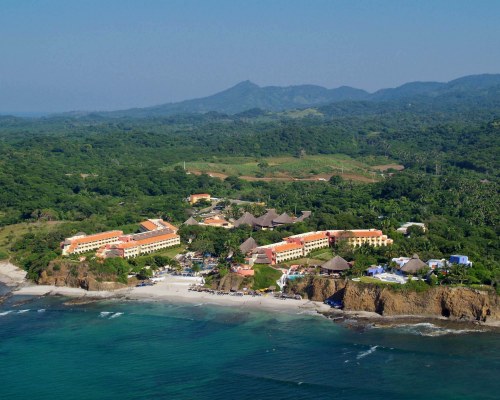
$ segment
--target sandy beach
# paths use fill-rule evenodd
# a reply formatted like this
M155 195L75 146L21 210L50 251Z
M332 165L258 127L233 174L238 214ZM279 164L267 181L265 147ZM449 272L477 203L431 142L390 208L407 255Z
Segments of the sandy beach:
M324 312L330 310L330 307L320 302L315 302L308 300L299 300L289 299L285 300L277 299L272 295L266 295L253 297L249 295L242 296L222 295L211 294L204 292L188 291L189 286L200 283L200 278L170 276L166 276L165 281L159 282L154 286L134 287L112 291L88 291L78 288L61 287L41 285L26 285L13 291L13 295L32 295L36 296L55 295L88 299L112 299L160 301L167 301L198 304L200 303L243 308L251 307L279 311L286 311L297 312L297 310L305 312Z
M8 261L0 261L0 282L8 286L16 286L22 284L26 282L26 272Z
M405 320L414 322L433 321L449 322L448 318L429 315L405 315L383 316L374 312L358 311L336 310L321 302L307 300L277 299L271 294L253 297L249 295L240 296L211 294L207 292L188 291L191 285L201 283L201 278L166 275L164 281L159 282L153 286L131 287L114 291L89 291L77 288L30 284L24 277L24 272L11 264L4 267L3 263L0 267L6 273L0 274L1 282L9 281L11 286L19 286L11 292L16 296L62 296L80 299L84 302L105 299L116 299L142 301L166 301L182 303L227 306L239 308L265 309L271 311L283 312L321 314L333 319L355 319L370 323L387 325L400 323ZM494 320L489 320L478 325L500 328L500 321ZM472 322L450 321L461 324L471 324Z

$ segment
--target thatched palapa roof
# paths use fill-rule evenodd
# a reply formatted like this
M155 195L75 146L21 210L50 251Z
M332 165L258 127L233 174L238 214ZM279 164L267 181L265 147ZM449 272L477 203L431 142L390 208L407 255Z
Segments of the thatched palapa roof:
M324 269L331 271L344 271L349 269L350 267L349 263L344 259L338 255L321 265L321 268Z
M255 219L254 224L254 225L265 228L272 228L273 226L273 220L280 216L276 213L275 209L269 209L267 213Z
M410 260L403 265L400 269L402 271L406 273L410 273L412 274L417 272L427 267L427 264L421 260L417 254L414 254Z
M192 217L191 217L182 224L186 225L198 225L199 223Z
M258 245L254 239L252 238L254 237L250 237L242 243L239 247L240 251L244 254L248 253L258 247Z
M278 225L294 223L294 219L285 212L273 220L273 224Z
M238 227L245 224L251 226L252 228L256 219L255 216L248 212L245 212L241 217L234 222L234 226L237 227Z
M295 222L301 222L310 217L312 212L310 211L303 211L300 213L302 213L300 217L297 218Z

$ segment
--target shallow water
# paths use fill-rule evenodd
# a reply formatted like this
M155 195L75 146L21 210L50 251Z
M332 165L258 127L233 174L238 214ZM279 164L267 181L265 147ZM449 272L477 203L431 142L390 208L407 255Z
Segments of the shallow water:
M188 305L153 302L128 302L106 301L78 306L65 306L61 298L36 299L17 305L22 298L9 298L0 308L0 398L19 399L298 399L497 399L500 388L500 342L496 333L461 332L424 324L353 331L318 315L276 313L203 305Z

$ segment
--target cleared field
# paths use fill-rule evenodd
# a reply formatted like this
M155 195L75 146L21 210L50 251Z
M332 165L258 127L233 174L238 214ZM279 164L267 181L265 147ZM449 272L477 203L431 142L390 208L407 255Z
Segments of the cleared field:
M372 168L374 159L367 163L352 159L348 156L338 154L336 155L309 155L299 158L290 156L261 158L240 157L228 158L215 158L210 161L194 161L185 163L186 170L195 174L205 173L223 179L231 175L250 181L261 180L310 180L327 181L335 174L345 179L369 183L378 181L382 177ZM182 166L183 162L176 165Z
M47 232L56 227L62 221L47 221L43 222L22 223L0 227L0 253L6 254L10 257L10 252L9 250L12 244L23 235L30 232L41 232L39 231Z

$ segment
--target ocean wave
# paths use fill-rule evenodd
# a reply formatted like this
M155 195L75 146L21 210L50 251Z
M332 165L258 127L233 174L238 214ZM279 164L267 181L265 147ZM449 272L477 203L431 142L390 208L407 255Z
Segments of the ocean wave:
M377 345L373 345L375 346L369 347L371 348L363 352L361 352L357 355L356 359L361 359L371 354L376 351L376 350L379 346Z
M10 311L1 312L0 315L0 316L4 316L9 314L12 313L12 310L8 310Z
M432 323L426 322L425 323L407 324L400 324L389 327L406 334L412 334L420 336L437 337L447 335L457 335L462 334L482 332L486 332L486 330L476 329L455 329L436 325Z
M41 309L37 310L38 313L42 313L46 311L46 309Z
M101 311L99 316L102 317L106 317L110 315L110 314L114 314L111 312L103 311L102 313Z
M123 312L118 312L116 313L115 313L109 317L109 319L113 319L121 316L122 314L123 316Z
M21 309L23 310L18 310L17 314L20 314L25 313L31 310L29 309Z

